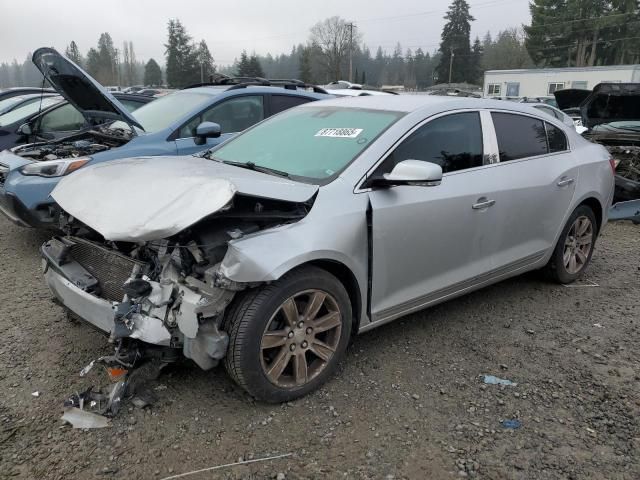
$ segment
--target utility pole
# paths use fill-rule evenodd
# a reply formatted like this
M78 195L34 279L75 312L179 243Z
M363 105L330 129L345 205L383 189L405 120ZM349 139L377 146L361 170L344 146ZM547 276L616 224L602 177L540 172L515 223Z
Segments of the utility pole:
M452 74L453 60L455 55L453 49L453 47L451 47L450 52L450 56L449 75L448 81L449 85L450 85L452 81Z
M353 64L352 60L353 52L353 30L355 26L353 22L351 22L346 26L348 26L350 31L349 50L349 82L353 82Z

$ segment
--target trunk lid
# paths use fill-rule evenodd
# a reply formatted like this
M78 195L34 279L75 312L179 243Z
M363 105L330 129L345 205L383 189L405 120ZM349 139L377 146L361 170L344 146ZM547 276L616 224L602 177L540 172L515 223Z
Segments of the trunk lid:
M121 103L101 85L78 66L70 60L64 57L52 48L45 47L35 51L32 57L32 61L51 85L67 100L77 108L88 121L98 118L106 120L120 120L143 130L143 128Z

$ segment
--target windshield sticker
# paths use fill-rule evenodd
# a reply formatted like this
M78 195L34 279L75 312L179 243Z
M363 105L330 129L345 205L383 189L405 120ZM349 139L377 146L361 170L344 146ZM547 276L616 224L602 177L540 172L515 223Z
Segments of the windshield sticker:
M314 137L321 137L344 138L357 138L359 134L363 131L363 129L357 128L323 128L316 133Z

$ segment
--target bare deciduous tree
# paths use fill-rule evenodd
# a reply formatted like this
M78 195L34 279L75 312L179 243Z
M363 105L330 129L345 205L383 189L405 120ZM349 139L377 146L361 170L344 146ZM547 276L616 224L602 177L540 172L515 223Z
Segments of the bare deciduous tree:
M310 41L312 45L317 46L320 54L320 60L325 68L329 76L329 80L338 80L342 78L342 74L343 68L348 61L351 41L350 34L350 24L346 21L338 16L334 16L317 23L311 29ZM357 45L360 40L360 36L354 28L353 33L353 46Z

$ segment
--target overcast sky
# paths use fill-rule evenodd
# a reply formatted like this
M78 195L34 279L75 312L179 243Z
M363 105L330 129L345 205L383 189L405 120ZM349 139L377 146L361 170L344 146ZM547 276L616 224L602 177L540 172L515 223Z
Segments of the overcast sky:
M152 57L164 65L164 43L166 39L166 23L169 18L179 18L195 40L205 39L217 64L231 64L243 49L260 54L288 52L293 44L306 43L311 25L325 18L337 15L356 23L366 44L374 51L379 46L391 52L398 41L404 49L421 47L430 52L437 49L446 11L451 0L322 0L318 1L246 0L241 1L185 0L106 0L98 1L76 0L2 0L2 26L0 30L0 61L22 60L28 52L42 46L52 46L62 51L71 40L75 40L83 55L96 43L101 32L109 31L118 49L126 39L133 42L137 58L145 61ZM475 20L472 24L472 37L528 23L530 19L527 0L468 0Z

